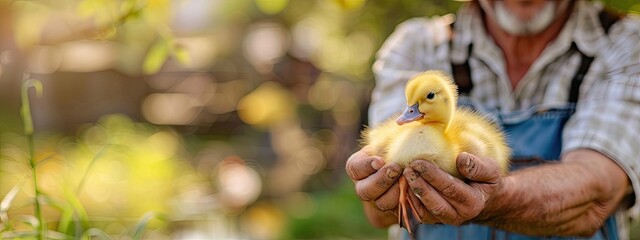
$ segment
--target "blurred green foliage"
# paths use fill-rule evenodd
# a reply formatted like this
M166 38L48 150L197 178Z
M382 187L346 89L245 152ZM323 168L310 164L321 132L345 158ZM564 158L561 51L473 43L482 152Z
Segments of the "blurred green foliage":
M635 0L603 0L602 2L608 7L612 9L614 9L622 13L640 14L640 3L639 3Z
M131 229L131 236L141 236L146 228L156 229L164 224L153 219L172 213L172 200L183 190L179 187L190 185L190 181L180 180L194 173L180 158L184 155L180 137L169 129L162 130L147 124L135 123L123 115L104 116L97 124L84 126L76 137L59 135L42 135L36 139L37 152L35 156L40 200L46 221L42 222L50 229L46 238L64 238L94 233L99 230L113 236L130 234L126 229ZM33 229L25 228L20 215L29 216L33 194L33 184L28 173L28 140L18 134L4 131L1 136L3 140L0 146L0 189L17 189L17 194L5 206L5 217L0 223L0 231L8 231L8 236L33 233ZM144 221L136 223L140 217Z
M373 229L370 224L362 219L364 215L362 205L354 194L353 183L345 181L337 188L332 191L323 191L312 194L317 206L315 210L316 214L308 218L299 219L292 216L289 225L290 230L287 234L288 239L314 239L318 238L331 239L345 238L348 239L386 239L387 235L386 230L382 229Z

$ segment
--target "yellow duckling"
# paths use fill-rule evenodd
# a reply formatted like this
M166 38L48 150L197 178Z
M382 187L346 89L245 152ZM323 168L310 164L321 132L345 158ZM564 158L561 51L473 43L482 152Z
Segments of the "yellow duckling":
M510 148L506 145L504 136L497 126L480 115L464 108L456 109L457 99L457 87L446 73L439 71L429 70L413 78L407 83L405 91L407 102L407 107L401 116L395 120L391 119L373 128L369 128L363 132L363 144L372 146L378 152L368 152L368 154L380 156L387 162L395 162L404 168L414 160L421 159L433 162L441 168L456 177L460 177L456 165L456 157L462 152L467 152L479 156L487 157L496 161L504 174L508 171ZM412 234L407 213L407 204L412 205L406 196L408 186L405 177L400 177L399 182L400 189L399 210L399 223L406 228Z

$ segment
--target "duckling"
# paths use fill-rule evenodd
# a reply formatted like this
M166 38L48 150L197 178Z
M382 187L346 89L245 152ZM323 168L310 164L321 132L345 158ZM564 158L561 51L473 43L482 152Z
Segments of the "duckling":
M495 160L504 175L508 170L510 153L510 149L505 142L505 137L499 128L486 118L466 108L456 108L457 100L457 88L449 75L441 71L429 70L418 75L407 82L405 90L407 106L403 113L396 120L392 119L372 128L365 129L362 134L362 144L373 146L367 154L381 156L387 163L394 162L404 168L417 159L431 161L445 171L456 177L461 178L456 166L456 158L461 152L465 152ZM407 191L408 185L406 178L400 177L399 182L400 192L398 221L412 235L413 233L409 221L408 206L414 216L418 216L408 199Z

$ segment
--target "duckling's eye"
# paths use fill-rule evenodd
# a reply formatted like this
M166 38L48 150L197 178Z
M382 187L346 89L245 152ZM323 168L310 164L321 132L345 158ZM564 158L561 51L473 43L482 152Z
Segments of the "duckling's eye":
M436 94L433 92L429 92L426 97L426 99L431 100L433 100L434 99Z

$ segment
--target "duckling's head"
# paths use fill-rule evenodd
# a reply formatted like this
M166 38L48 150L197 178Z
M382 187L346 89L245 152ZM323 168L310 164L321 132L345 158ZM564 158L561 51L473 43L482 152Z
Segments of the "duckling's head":
M405 91L407 102L407 107L402 115L395 121L400 125L414 121L418 121L424 124L443 124L444 128L447 128L455 110L457 99L457 88L449 75L441 71L429 70L413 78L407 83Z

